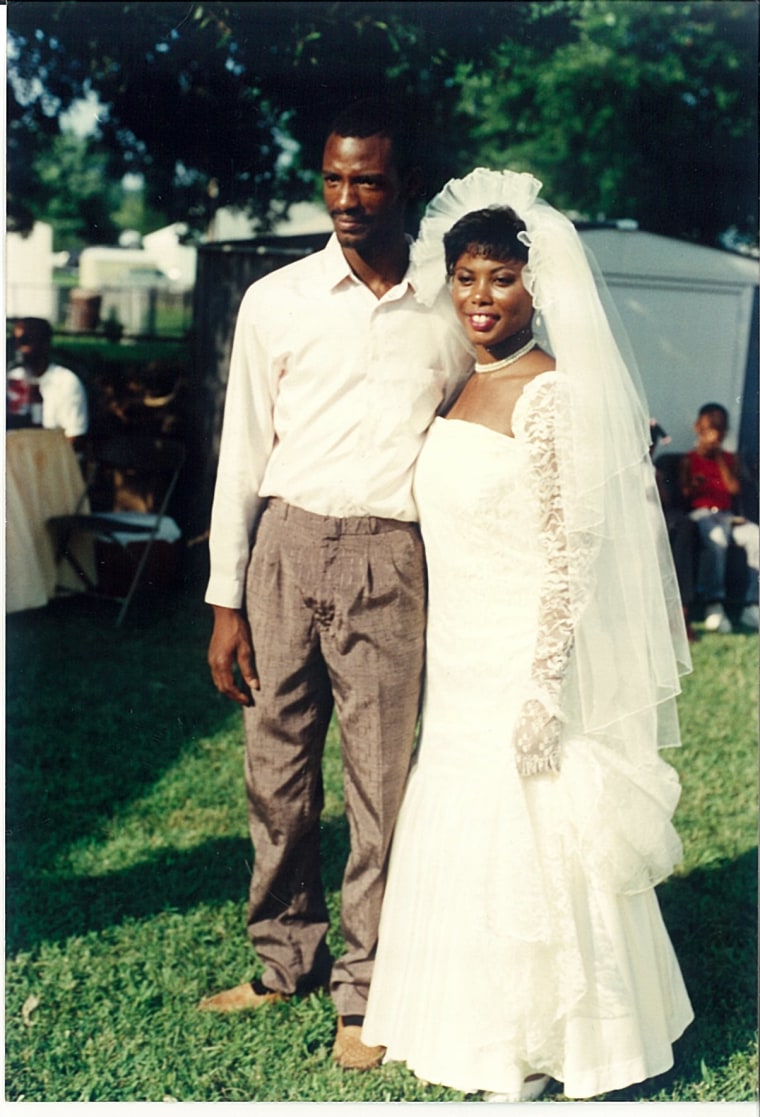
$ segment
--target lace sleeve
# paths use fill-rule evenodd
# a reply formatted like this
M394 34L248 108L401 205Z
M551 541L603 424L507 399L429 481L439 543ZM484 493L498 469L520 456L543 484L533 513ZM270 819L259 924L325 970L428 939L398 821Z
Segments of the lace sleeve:
M517 769L524 776L559 770L561 721L560 695L573 642L574 614L571 591L571 573L570 550L563 511L561 477L557 449L557 428L563 418L561 379L559 375L543 377L532 393L521 426L530 452L529 491L539 510L539 537L546 559L544 579L540 594L537 633L529 690L516 724L513 739Z

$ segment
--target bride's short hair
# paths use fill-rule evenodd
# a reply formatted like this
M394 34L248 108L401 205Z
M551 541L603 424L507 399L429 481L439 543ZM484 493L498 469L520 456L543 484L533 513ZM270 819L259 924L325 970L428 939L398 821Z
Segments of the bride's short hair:
M518 239L518 233L526 230L526 226L511 207L492 206L487 208L471 212L460 218L443 237L447 275L451 275L460 257L466 252L499 261L516 260L528 262L528 247Z

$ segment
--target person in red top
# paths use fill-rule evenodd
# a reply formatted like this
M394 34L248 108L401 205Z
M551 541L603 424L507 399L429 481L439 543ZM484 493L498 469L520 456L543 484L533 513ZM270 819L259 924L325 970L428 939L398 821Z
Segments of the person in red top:
M758 561L759 539L758 525L734 513L734 503L741 490L738 457L722 448L729 426L728 411L719 403L707 403L701 407L694 428L697 436L695 448L683 457L680 483L683 495L691 510L691 517L699 528L702 546L700 558L700 587L706 601L705 626L708 631L728 633L733 630L724 608L727 546L732 542L745 549L747 561L747 583L740 623L755 630L758 626Z

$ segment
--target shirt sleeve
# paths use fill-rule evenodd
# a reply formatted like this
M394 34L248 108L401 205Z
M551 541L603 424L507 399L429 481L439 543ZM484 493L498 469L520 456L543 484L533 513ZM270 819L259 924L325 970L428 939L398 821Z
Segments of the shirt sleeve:
M57 384L54 391L49 415L44 413L48 410L48 401L43 398L43 421L45 426L61 427L69 439L84 435L88 429L88 407L86 390L76 374L66 368L58 368L57 373Z
M255 525L264 503L259 493L267 462L274 443L274 405L276 374L262 331L267 315L254 286L245 295L239 312L233 341L210 529L210 578L205 599L208 603L239 609L243 604L246 572Z

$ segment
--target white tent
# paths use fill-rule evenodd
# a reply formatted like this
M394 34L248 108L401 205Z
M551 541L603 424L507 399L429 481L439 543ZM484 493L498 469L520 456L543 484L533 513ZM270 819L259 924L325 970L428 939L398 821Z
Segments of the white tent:
M700 405L711 400L721 403L730 411L732 440L727 446L734 445L742 424L742 407L753 406L756 445L757 401L748 403L745 397L749 361L756 359L758 260L628 228L580 228L583 243L594 253L631 340L648 399L650 412L673 439L668 449L684 453L693 446L693 423Z

